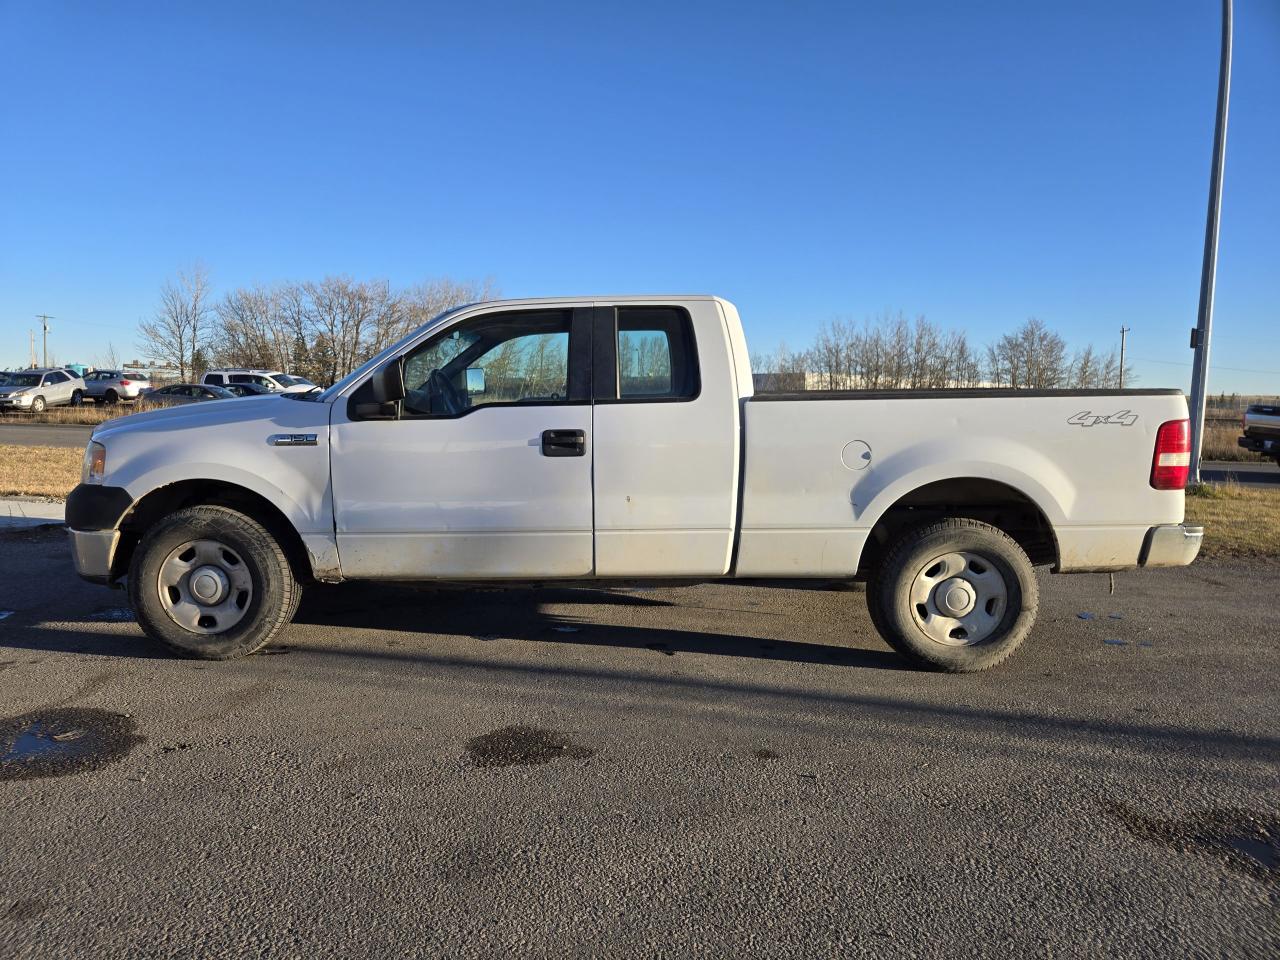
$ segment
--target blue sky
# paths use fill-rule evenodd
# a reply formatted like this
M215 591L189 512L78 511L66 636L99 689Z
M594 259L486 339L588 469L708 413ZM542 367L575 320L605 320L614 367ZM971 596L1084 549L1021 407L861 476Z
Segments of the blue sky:
M716 292L738 302L754 349L805 346L823 320L900 311L966 330L980 343L1036 315L1077 343L1113 344L1124 323L1143 385L1188 385L1188 331L1195 321L1214 108L1219 10L1215 0L1044 3L308 4L216 3L101 4L0 0L0 364L23 363L35 313L55 314L51 344L60 361L91 360L109 340L133 355L137 319L152 312L163 280L199 258L219 288L340 273L407 284L432 276L493 277L504 295L666 291ZM1280 393L1280 3L1237 0L1236 51L1211 390Z

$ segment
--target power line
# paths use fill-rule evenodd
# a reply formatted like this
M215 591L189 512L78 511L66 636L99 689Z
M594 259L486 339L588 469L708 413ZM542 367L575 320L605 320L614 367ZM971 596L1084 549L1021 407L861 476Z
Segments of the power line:
M1251 368L1242 368L1213 364L1211 369L1225 371L1254 373L1280 376L1280 371ZM1138 362L1180 366L1185 367L1195 365L1191 362L1160 360L1149 358L1134 357Z

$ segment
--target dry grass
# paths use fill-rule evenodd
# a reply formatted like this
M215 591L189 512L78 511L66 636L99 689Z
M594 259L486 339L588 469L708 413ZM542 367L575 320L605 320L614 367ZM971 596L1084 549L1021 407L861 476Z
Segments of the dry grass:
M1237 421L1233 423L1211 422L1206 423L1203 446L1203 459L1238 462L1263 462L1264 458L1257 454L1239 447L1236 440L1243 435L1241 424Z
M51 408L40 414L34 414L22 412L6 412L0 422L94 425L134 412L134 406L125 404L101 405L87 403L79 407L67 406Z
M1205 540L1200 555L1204 557L1280 557L1280 490L1263 487L1250 487L1231 481L1217 484L1202 484L1187 490L1186 507L1187 522L1205 525Z
M64 498L79 481L83 453L78 449L32 446L0 445L0 496L36 496Z

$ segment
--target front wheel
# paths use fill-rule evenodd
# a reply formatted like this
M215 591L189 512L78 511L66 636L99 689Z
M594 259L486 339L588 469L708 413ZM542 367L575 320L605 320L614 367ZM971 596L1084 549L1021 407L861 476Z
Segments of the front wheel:
M45 412L46 408L46 402L44 396L37 396L32 401L30 408L31 412L37 414Z
M153 526L137 546L131 561L128 582L130 601L143 631L152 639L180 655L213 660L230 660L250 655L265 646L292 619L301 596L300 585L280 544L259 522L235 510L219 506L195 506L175 512Z
M947 672L976 672L999 665L1021 644L1033 626L1038 602L1038 589L1032 565L1023 549L1000 529L972 519L950 518L909 531L893 544L869 583L867 594L869 610L879 632L894 649L920 665Z

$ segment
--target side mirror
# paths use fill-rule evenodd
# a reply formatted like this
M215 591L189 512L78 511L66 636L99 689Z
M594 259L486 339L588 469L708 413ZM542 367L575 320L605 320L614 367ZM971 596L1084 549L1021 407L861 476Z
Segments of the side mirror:
M383 364L370 378L371 398L377 404L393 403L405 398L406 392L404 382L404 370L403 357L395 357Z
M471 367L466 369L465 374L465 381L466 391L469 396L481 395L485 393L486 386L484 369L479 367Z

